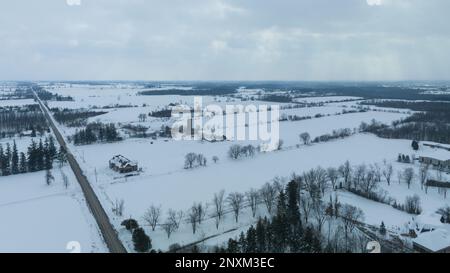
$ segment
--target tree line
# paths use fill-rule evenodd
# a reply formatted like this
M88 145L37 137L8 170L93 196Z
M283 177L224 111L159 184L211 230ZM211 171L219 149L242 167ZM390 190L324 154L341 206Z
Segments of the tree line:
M55 145L54 138L51 136L42 141L41 138L38 143L33 139L28 147L26 152L19 152L15 140L11 146L8 142L4 148L0 143L0 176L6 176L30 172L34 172L52 169L54 160L58 160L63 165L66 161L66 153L62 148L58 151Z
M113 123L108 124L104 124L100 122L90 123L83 129L77 130L75 134L70 138L75 145L86 145L91 144L97 142L112 142L119 141L122 139L119 135L119 133L116 127Z
M450 143L450 104L445 102L419 102L397 101L372 101L364 103L366 104L382 107L408 109L415 111L421 111L402 120L394 122L392 126L388 126L379 124L372 124L363 129L366 131L373 133L380 137L400 139L412 139L420 141L430 141L442 143Z
M36 136L36 132L43 133L49 129L48 125L45 118L42 113L38 105L28 105L21 107L0 107L0 137L11 137L22 132L27 130L31 130L34 132L34 136Z
M66 109L52 108L51 110L56 121L69 127L77 127L86 126L87 124L87 119L93 117L101 115L108 113L109 112L101 111L94 111L78 110Z

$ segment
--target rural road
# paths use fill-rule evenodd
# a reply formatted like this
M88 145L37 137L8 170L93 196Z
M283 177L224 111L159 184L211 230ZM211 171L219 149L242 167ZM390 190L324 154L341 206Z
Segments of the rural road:
M34 95L51 127L59 143L67 152L67 159L81 187L88 205L98 225L108 248L111 253L126 253L127 251L118 237L117 233L110 222L108 217L99 200L86 177L83 173L78 163L73 155L70 151L65 141L51 117L48 109L42 102L35 91L33 90Z

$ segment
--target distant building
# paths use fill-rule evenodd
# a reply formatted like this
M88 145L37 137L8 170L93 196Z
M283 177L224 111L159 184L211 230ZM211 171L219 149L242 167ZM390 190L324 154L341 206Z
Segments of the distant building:
M34 130L27 130L20 133L21 138L22 137L30 137L34 135L32 134L36 134L32 131Z
M426 186L431 187L442 188L446 189L450 189L450 182L446 182L440 181L430 179L426 181Z
M421 253L450 253L450 235L448 231L444 229L438 229L432 231L421 233L417 238L413 239L413 245L414 251Z
M120 173L128 173L138 171L138 164L121 155L115 155L109 162L109 167L113 170Z
M432 157L424 156L420 156L419 158L419 162L424 164L428 164L433 166L437 168L441 168L445 170L450 170L450 159L440 159Z

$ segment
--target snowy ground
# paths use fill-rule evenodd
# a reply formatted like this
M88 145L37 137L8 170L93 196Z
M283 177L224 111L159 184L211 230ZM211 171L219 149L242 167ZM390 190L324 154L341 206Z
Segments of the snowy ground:
M407 196L418 194L421 198L423 213L418 217L397 210L390 206L365 199L344 191L336 192L341 202L355 205L365 212L365 223L379 226L382 220L390 230L400 230L414 218L429 224L441 225L436 219L438 209L450 203L450 198L446 199L433 188L426 195L418 183L418 164L404 164L395 162L399 153L412 155L411 140L394 140L382 139L370 134L358 134L348 138L308 146L300 145L299 134L308 131L312 138L343 128L355 129L363 122L369 123L373 119L387 124L411 115L412 111L369 106L372 111L339 115L344 110L353 110L359 107L359 97L325 97L298 98L298 102L314 103L323 102L324 106L281 110L281 114L303 116L325 115L321 117L300 121L280 122L280 132L285 148L281 151L257 154L254 158L246 158L236 161L229 160L226 153L233 142L210 142L137 139L126 139L122 142L71 147L88 177L126 245L131 250L131 235L120 226L122 218L112 215L112 207L115 200L125 200L125 217L134 217L143 225L142 218L149 205L162 205L164 219L168 209L187 210L195 202L210 202L214 194L223 189L228 193L235 191L244 192L252 188L258 188L275 177L289 177L293 172L300 173L316 167L337 167L348 159L354 165L375 163L382 165L384 160L394 165L394 182L389 186L383 181L380 186L393 198L402 204ZM143 90L143 86L135 85L88 87L83 85L65 86L57 87L49 91L74 97L75 102L50 102L50 107L73 108L112 107L107 114L92 118L89 121L113 122L120 125L129 123L145 125L157 130L167 121L151 118L144 122L138 122L138 115L163 108L171 103L194 104L193 96L137 96L138 92ZM145 230L152 238L154 247L166 250L172 243L186 244L213 236L206 244L221 243L236 235L255 222L247 208L237 225L229 214L218 231L214 226L213 220L207 220L194 236L189 225L183 225L169 240L160 228L153 232L147 225ZM138 162L143 171L139 176L126 178L108 169L108 160L118 153ZM191 170L184 170L184 157L188 152L203 153L208 160L208 166ZM413 166L417 177L409 190L406 184L399 184L395 178L396 172ZM224 106L228 103L243 104L274 104L260 101L242 101L224 97L203 97L204 104L215 103ZM450 158L450 153L422 146L417 155L430 155ZM74 129L60 126L66 136L73 134ZM134 106L126 108L114 108L115 104ZM212 163L212 156L219 156L219 163ZM247 95L255 93L244 89L241 95ZM260 144L256 142L246 141L238 144ZM265 211L260 209L259 215L265 215ZM450 179L445 174L443 179Z
M0 226L0 252L49 252L68 253L67 244L73 241L80 242L81 252L104 252L106 249L98 232L96 224L87 207L80 189L69 167L65 167L61 170L69 177L70 184L68 189L64 188L60 170L54 168L53 173L56 182L49 186L45 184L45 172L41 172L17 175L6 177L0 177L0 216L2 220Z
M0 107L11 106L19 106L32 105L37 103L32 99L20 99L18 100L0 100Z
M107 251L102 239L95 221L88 208L78 184L70 168L66 166L60 169L55 162L52 172L55 179L51 186L46 185L44 170L39 172L0 177L0 252L49 252L66 253L74 250L68 247L69 242L79 242L81 252L103 252ZM0 143L5 150L7 142L12 146L15 140L19 152L26 153L33 137L29 137L0 138ZM30 104L35 104L34 100L5 100L0 102L0 106L18 106ZM62 173L68 176L69 186L67 190L63 184ZM37 143L40 137L34 138ZM42 139L49 135L45 134Z

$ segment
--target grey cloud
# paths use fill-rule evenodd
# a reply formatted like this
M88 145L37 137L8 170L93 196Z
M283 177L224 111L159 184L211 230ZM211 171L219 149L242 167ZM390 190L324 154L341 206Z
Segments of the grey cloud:
M382 5L371 6L364 0L161 0L82 0L81 6L68 6L64 0L44 0L38 1L16 0L0 2L0 79L119 79L168 80L385 80L413 79L449 79L450 55L447 49L450 44L450 19L446 13L450 7L450 0L382 0Z

